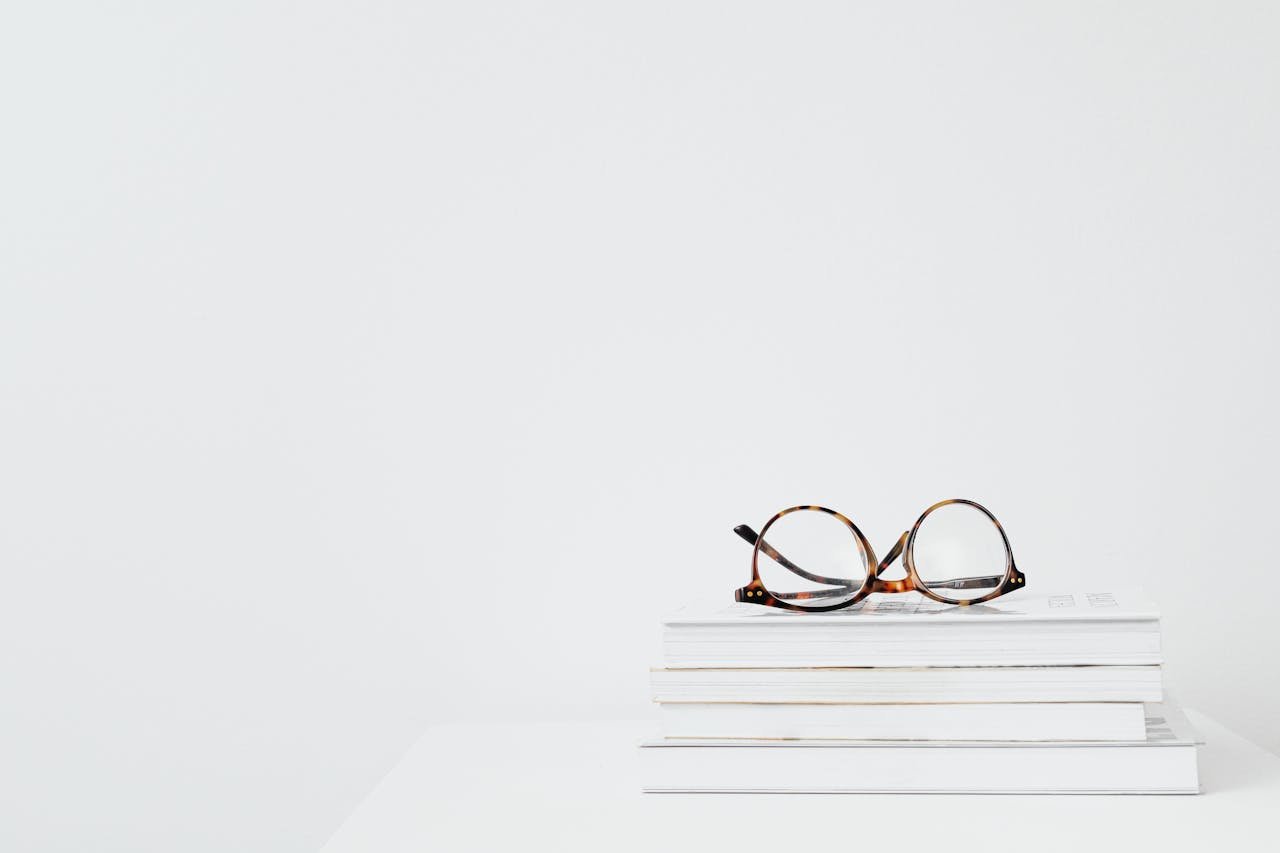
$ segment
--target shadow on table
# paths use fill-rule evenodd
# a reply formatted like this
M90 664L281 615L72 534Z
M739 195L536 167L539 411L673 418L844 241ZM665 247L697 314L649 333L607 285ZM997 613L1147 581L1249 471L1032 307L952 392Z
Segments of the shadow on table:
M1199 751L1199 773L1202 792L1209 795L1252 788L1260 788L1280 781L1280 761L1275 756L1232 733L1214 733L1207 736L1206 741Z

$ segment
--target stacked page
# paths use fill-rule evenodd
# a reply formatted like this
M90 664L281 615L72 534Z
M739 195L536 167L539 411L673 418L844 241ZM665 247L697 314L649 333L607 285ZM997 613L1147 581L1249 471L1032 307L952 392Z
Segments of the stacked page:
M984 605L960 606L942 604L915 594L873 597L853 607L828 613L801 613L740 603L711 608L690 607L664 619L663 652L667 667L827 667L1157 665L1161 663L1159 616L1153 604L1135 593L1084 593L1043 596L1009 596Z
M1199 792L1195 736L1179 710L1169 705L1150 705L1145 737L1131 742L1041 743L915 741L908 743L865 741L738 741L719 739L688 741L655 738L640 745L642 788L652 792L925 793L1193 794Z
M1197 791L1194 738L1177 708L1163 699L1159 615L1153 604L1135 592L1099 592L1041 596L1013 595L985 605L947 606L915 594L875 596L855 607L823 614L797 613L743 604L683 608L663 621L663 666L651 670L652 695L661 707L662 737L642 746L647 791L975 791L1181 793Z
M663 703L662 708L663 733L668 737L717 738L834 739L890 740L1133 741L1145 739L1146 727L1144 705L1137 702L1087 703L1059 703L872 704L868 703Z
M651 690L656 702L859 702L880 703L893 702L950 703L973 702L1159 702L1162 696L1161 666L1107 666L1090 665L1045 667L1008 666L964 667L684 668L656 668L651 671Z

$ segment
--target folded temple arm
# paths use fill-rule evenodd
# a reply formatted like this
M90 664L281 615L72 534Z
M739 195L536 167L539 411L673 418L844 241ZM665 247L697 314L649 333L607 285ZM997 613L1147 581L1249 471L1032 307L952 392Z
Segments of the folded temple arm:
M774 597L783 599L835 597L848 595L855 589L853 580L831 578L808 572L785 557L766 541L760 539L760 550L764 552L777 563L797 575L813 582L837 587L829 590L817 590L805 593L781 593L770 591ZM740 525L734 528L734 532L750 544L754 546L759 538L755 531L747 525Z

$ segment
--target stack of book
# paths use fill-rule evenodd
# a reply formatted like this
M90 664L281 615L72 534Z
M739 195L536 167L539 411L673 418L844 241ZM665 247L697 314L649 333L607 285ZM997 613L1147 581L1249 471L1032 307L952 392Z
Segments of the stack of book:
M1134 593L1081 593L1049 596L1020 595L966 608L944 605L914 594L873 597L850 609L809 615L744 604L684 609L663 620L663 667L651 671L653 697L661 707L663 735L640 745L643 785L646 791L769 792L1155 793L1197 793L1196 738L1178 708L1163 695L1159 616L1154 606Z

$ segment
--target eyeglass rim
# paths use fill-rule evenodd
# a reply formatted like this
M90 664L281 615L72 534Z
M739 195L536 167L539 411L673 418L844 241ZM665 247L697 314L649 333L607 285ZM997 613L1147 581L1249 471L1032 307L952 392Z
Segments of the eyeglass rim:
M1026 577L1017 567L1007 534L994 513L975 501L963 498L941 500L927 508L917 519L911 529L903 534L883 562L878 562L868 539L851 519L836 510L818 505L798 505L784 509L774 514L755 537L752 556L752 581L734 592L737 601L808 613L829 612L852 607L873 593L895 593L916 591L928 598L946 604L965 607L989 601L1025 586ZM849 528L863 552L865 564L865 576L861 587L853 596L831 605L819 606L802 606L778 598L766 588L760 578L758 558L766 533L781 518L799 511L817 511L833 516ZM970 506L982 512L994 525L1000 534L1006 557L1004 573L1000 581L991 592L973 599L950 598L936 593L923 583L915 567L913 550L916 537L922 524L930 514L942 507L957 504ZM885 580L879 576L900 554L907 577L897 580Z

